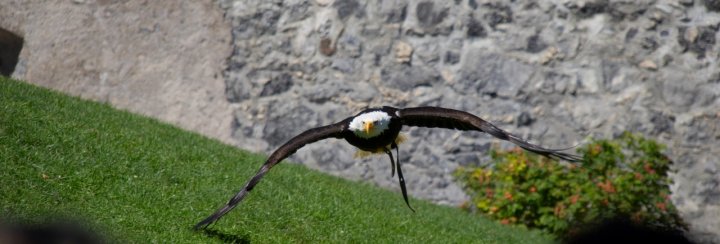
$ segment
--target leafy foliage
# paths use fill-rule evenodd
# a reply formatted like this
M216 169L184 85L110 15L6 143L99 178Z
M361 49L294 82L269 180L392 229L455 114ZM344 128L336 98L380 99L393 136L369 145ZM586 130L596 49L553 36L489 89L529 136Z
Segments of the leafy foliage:
M456 172L457 179L464 183L468 192L473 196L472 203L467 203L463 206L506 224L515 224L535 228L539 228L563 238L571 235L583 227L600 221L617 218L628 218L638 224L666 230L686 229L669 198L671 180L667 176L672 161L662 153L663 146L651 140L627 132L615 140L597 140L578 150L585 157L580 165L564 165L554 160L526 153L519 149L504 152L492 151L494 167L472 168L459 168Z

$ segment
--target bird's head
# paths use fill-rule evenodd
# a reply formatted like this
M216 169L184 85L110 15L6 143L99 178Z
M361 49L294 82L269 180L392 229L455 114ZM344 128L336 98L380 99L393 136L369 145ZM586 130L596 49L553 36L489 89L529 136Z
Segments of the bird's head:
M350 121L349 127L358 137L365 138L371 138L377 136L381 134L388 129L391 117L387 113L380 111L371 111L373 112L362 113L357 116Z

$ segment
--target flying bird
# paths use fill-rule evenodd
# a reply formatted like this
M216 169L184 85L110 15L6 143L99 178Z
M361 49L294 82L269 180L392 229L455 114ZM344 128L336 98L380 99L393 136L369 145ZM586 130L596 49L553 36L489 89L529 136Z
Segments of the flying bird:
M562 152L568 149L547 149L529 142L519 137L507 132L484 120L470 113L458 110L436 107L419 107L399 109L394 107L384 106L385 107L367 109L353 116L336 123L307 130L291 139L271 154L256 174L246 183L244 187L223 206L210 216L196 224L194 230L202 229L213 223L237 206L265 175L271 168L306 145L321 140L331 138L344 139L365 154L387 154L390 158L392 177L396 168L400 186L406 205L414 212L408 201L407 192L398 155L399 151L398 146L405 138L400 134L402 126L455 129L465 131L479 131L487 133L499 139L508 141L526 150L549 157L574 162L580 161L582 157ZM392 149L396 150L396 159L392 153Z

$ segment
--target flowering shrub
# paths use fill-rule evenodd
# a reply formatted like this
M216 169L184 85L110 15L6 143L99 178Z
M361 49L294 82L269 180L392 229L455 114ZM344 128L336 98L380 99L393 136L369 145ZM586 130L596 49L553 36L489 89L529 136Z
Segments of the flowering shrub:
M628 218L638 224L666 230L677 230L686 228L679 217L675 208L669 199L671 180L666 176L671 162L669 158L662 154L663 146L651 140L629 133L625 133L617 140L596 140L577 150L583 155L583 162L569 165L548 158L525 153L521 148L503 152L492 151L491 155L494 161L493 167L475 168L459 168L456 172L456 178L465 185L467 191L472 197L472 201L464 204L464 208L483 214L504 224L515 224L535 228L539 228L563 238L569 236L581 228L599 221L621 217Z

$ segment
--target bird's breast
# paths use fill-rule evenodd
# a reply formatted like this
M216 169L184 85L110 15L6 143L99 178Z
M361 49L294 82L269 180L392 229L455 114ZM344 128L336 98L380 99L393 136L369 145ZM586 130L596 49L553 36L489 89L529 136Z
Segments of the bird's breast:
M374 137L366 138L359 137L351 132L345 134L344 138L347 142L356 147L362 150L371 152L382 151L394 142L395 142L398 137L400 129L399 127L390 126L386 131Z

